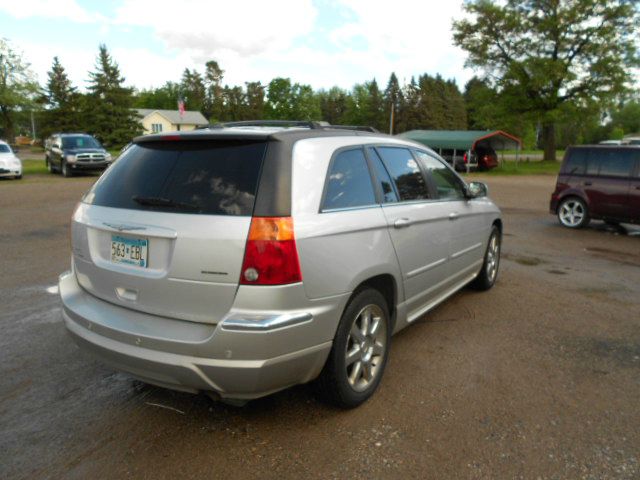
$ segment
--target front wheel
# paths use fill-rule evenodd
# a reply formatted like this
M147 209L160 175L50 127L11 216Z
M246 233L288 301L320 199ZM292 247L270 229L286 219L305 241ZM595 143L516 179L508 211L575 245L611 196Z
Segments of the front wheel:
M471 285L471 286L477 290L485 291L493 287L497 278L500 259L501 243L501 237L499 229L494 225L492 228L487 247L482 268L480 272Z
M339 323L330 355L317 382L319 394L327 401L342 408L353 408L365 402L376 390L381 380L387 360L391 336L391 327L389 319L389 308L382 294L376 290L368 288L357 293L348 304Z
M67 160L62 160L62 164L61 168L62 174L63 176L68 178L73 176L73 173L71 169L68 165L66 161Z
M589 222L589 216L588 209L584 201L576 197L570 197L561 201L561 202L558 208L558 218L561 224L566 227L576 229L586 226Z

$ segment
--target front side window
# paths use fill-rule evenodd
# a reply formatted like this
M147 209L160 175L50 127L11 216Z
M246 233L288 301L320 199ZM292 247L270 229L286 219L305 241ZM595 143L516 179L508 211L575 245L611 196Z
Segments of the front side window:
M421 171L410 150L404 148L388 147L380 147L377 150L381 157L384 165L395 183L401 201L409 201L425 199L429 199L429 194L424 176Z
M432 157L425 152L417 151L417 156L427 171L428 171L436 186L438 194L438 198L454 200L465 198L464 189L462 183L454 172L442 162Z
M581 175L586 173L587 169L588 149L574 149L571 150L565 163L564 169L564 173L571 175L576 174Z
M331 165L322 210L331 210L366 206L376 204L375 194L366 160L362 148L341 151L336 155Z

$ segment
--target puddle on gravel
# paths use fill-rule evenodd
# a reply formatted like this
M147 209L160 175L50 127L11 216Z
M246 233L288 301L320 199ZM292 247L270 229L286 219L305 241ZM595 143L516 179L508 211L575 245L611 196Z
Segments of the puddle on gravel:
M537 257L532 256L520 255L507 254L503 253L502 257L515 262L521 265L530 266L535 266L546 263L545 261Z

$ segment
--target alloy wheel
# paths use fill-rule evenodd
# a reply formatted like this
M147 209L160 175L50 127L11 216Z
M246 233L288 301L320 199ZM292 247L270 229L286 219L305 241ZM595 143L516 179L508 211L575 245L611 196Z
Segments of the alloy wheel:
M346 347L345 358L346 374L349 385L356 391L360 392L366 390L374 381L380 373L384 361L387 344L387 327L385 315L382 309L373 303L364 307L355 318L351 327Z
M586 215L586 211L583 203L578 200L571 199L564 202L562 204L559 211L559 218L562 224L571 228L576 228L582 223Z

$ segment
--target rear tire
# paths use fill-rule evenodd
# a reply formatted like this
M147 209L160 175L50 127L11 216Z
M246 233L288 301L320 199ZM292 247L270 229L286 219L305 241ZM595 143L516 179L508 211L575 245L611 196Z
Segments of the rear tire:
M562 200L559 205L557 212L558 218L561 224L566 227L569 228L577 229L585 227L589 223L590 219L588 209L584 201L577 197L569 197Z
M480 291L486 291L493 287L497 278L500 260L501 244L501 235L497 226L493 225L489 238L487 248L485 253L484 260L481 271L471 284L471 287Z
M391 337L391 325L388 306L383 295L378 291L368 287L355 294L348 304L340 320L329 357L316 383L317 392L325 401L341 408L353 408L365 402L376 390L382 378L387 361Z

